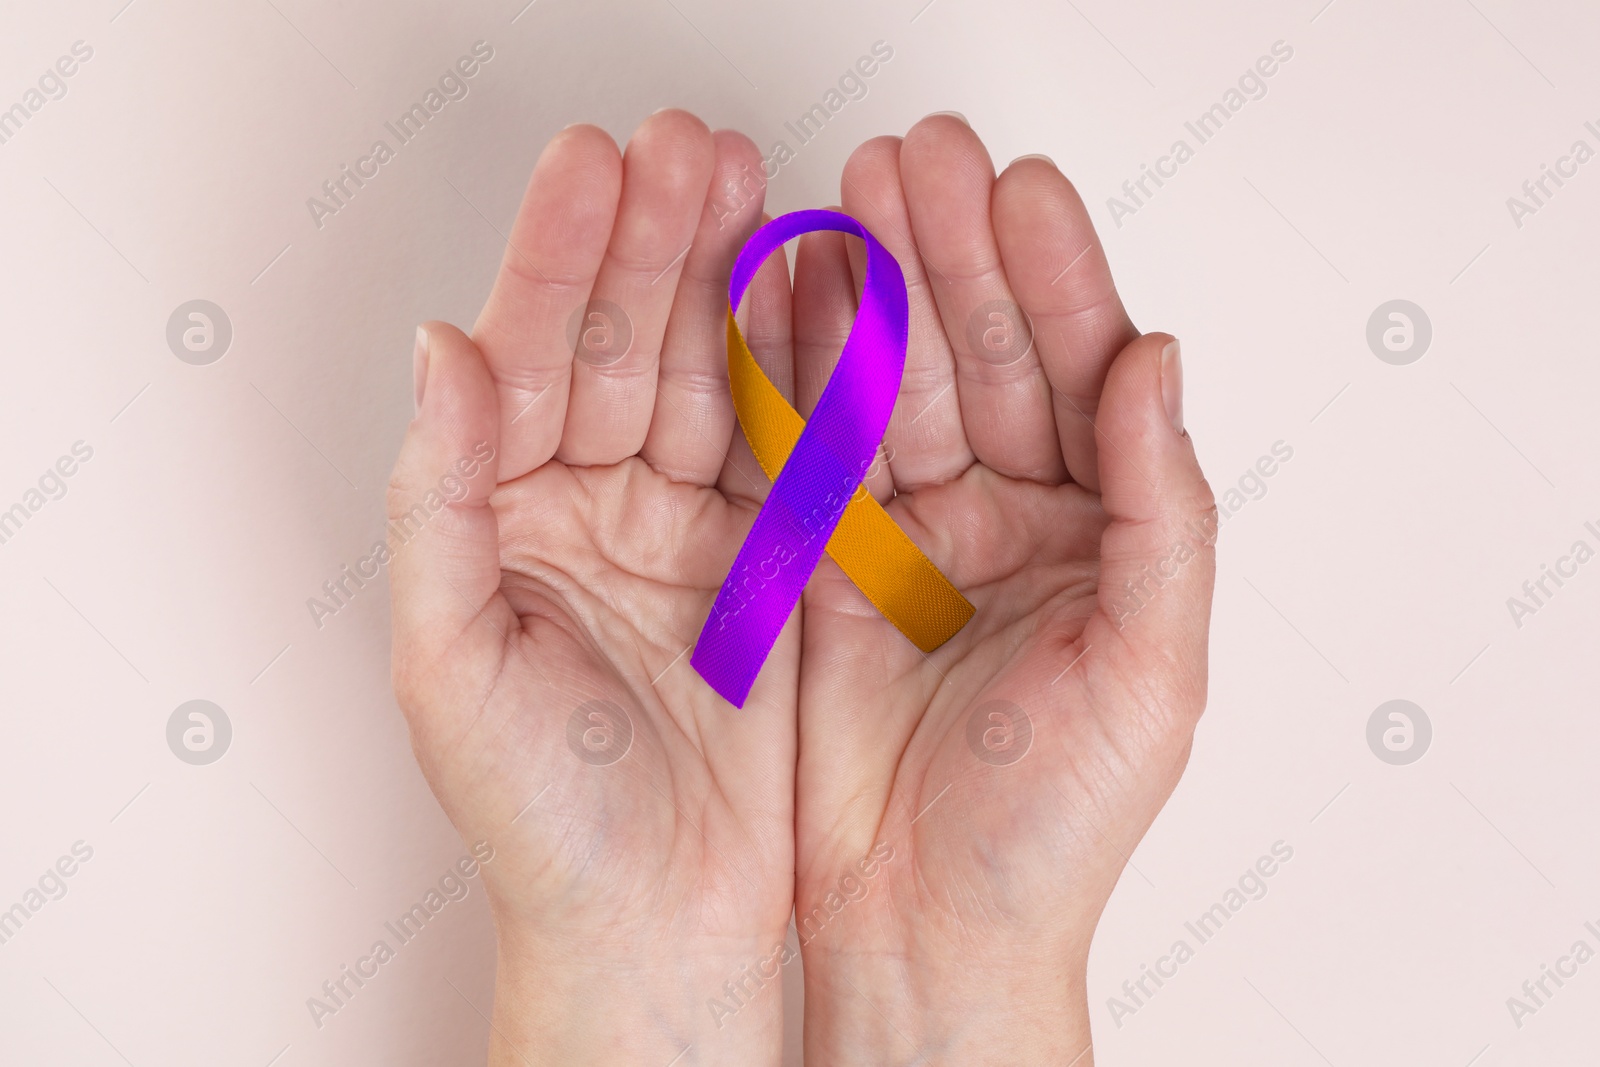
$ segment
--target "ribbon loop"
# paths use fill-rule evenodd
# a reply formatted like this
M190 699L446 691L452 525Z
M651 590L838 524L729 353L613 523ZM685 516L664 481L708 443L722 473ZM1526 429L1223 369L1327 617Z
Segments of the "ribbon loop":
M898 394L907 348L908 310L904 276L892 255L856 220L839 212L812 210L789 213L763 226L748 240L735 263L729 282L728 349L730 383L737 417L758 461L774 483L716 598L690 662L717 692L740 707L778 635L825 550L884 616L925 652L931 652L959 630L973 614L973 608L870 495L858 491L875 458ZM733 316L762 262L786 241L815 230L833 230L860 236L868 251L861 305L836 367L810 419L803 419L759 368Z

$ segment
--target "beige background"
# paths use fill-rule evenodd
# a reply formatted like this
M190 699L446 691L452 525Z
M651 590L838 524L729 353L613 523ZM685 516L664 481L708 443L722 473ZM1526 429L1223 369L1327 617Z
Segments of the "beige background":
M879 39L895 56L772 183L773 211L835 202L838 170L853 145L943 108L966 113L1002 164L1023 152L1048 152L1085 192L1135 320L1185 340L1188 424L1219 492L1282 440L1294 455L1222 529L1211 699L1187 776L1124 876L1095 944L1090 985L1099 1063L1553 1065L1594 1062L1600 962L1590 962L1517 1027L1505 1001L1600 923L1600 863L1595 844L1600 563L1589 563L1519 629L1505 602L1600 520L1594 325L1600 161L1590 162L1519 228L1505 202L1600 120L1600 10L1576 0L1352 0L1207 4L950 0L757 6L721 0L391 2L79 0L0 12L0 107L10 106L80 39L94 54L0 151L5 388L0 394L0 509L13 505L80 439L94 455L0 550L1 909L81 839L94 854L0 951L0 1063L74 1065L431 1065L481 1062L492 990L490 922L478 884L318 1030L304 1003L465 852L417 774L387 683L387 592L381 579L318 630L305 602L381 535L381 489L411 407L411 330L425 317L470 323L489 285L530 166L548 135L581 118L623 137L653 109L680 104L769 146ZM495 51L471 87L319 230L304 203L480 39ZM1294 56L1152 199L1116 227L1106 202L1280 40ZM1158 958L1278 840L1294 857L1136 1013L1115 1021L1106 1000ZM186 766L165 745L168 715L195 697L224 707L235 735L220 763ZM224 307L235 337L219 363L191 367L166 347L168 314L195 297ZM1368 315L1396 297L1426 309L1434 341L1420 362L1393 367L1367 348ZM1395 697L1421 705L1435 734L1420 762L1391 767L1367 748L1367 718Z

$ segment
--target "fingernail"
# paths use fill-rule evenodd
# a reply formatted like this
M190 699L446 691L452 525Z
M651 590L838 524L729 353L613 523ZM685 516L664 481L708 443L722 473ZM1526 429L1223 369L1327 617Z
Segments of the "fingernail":
M416 332L414 352L414 376L415 412L420 412L427 381L429 360L429 338L426 329L419 325Z
M1017 157L1012 161L1012 165L1028 160L1040 160L1053 167L1055 167L1054 161L1049 156L1042 154L1030 154Z
M942 111L938 112L930 113L929 118L942 116L951 117L959 121L970 128L971 125L968 119L961 113L954 111Z
M1183 376L1179 341L1174 340L1163 348L1161 363L1161 385L1164 404L1175 431L1180 435L1184 433L1183 416Z

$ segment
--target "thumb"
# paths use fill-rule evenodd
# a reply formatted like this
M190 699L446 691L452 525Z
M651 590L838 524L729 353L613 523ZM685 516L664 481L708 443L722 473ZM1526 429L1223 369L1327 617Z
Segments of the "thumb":
M1132 341L1116 358L1108 372L1095 422L1102 439L1098 454L1102 501L1110 521L1102 537L1098 611L1091 623L1092 643L1124 648L1141 661L1165 660L1179 691L1193 695L1196 716L1204 701L1207 640L1215 570L1216 509L1213 494L1199 467L1191 439L1182 428L1182 366L1178 341L1165 334L1149 334Z
M467 336L451 325L434 321L418 328L416 355L417 413L409 427L388 487L387 508L394 632L393 667L397 694L407 711L429 695L418 688L448 651L453 674L459 671L469 677L486 662L498 662L503 637L516 620L499 594L500 578L497 520L488 501L498 482L499 420L496 390L482 354Z

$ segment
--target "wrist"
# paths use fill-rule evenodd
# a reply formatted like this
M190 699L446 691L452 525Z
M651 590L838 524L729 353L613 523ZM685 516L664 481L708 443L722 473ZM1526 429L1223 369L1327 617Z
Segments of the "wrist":
M683 1067L730 1064L748 1067L779 1063L782 1042L781 964L788 955L781 930L766 938L717 947L669 945L653 939L616 938L605 943L502 930L499 937L495 1000L490 1039L489 1067L592 1067L643 1063Z
M854 953L805 948L805 1063L819 1067L928 1063L1047 1063L1073 1067L1092 1067L1085 957L1078 953L977 954L969 952Z

